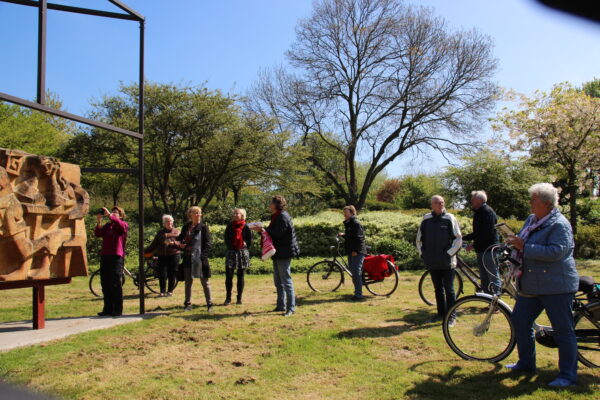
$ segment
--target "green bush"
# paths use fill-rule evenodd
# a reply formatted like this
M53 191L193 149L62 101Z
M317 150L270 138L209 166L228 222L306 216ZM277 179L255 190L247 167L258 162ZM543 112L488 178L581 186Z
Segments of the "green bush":
M600 258L600 226L596 225L579 225L575 239L577 246L577 256L583 258Z
M577 203L577 212L579 217L584 224L600 224L600 199L594 199L586 198Z

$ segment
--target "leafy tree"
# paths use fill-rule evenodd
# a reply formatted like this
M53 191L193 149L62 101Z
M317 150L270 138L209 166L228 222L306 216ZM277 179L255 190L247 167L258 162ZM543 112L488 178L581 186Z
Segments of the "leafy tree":
M171 214L180 215L191 205L198 204L205 207L214 199L223 198L223 191L232 190L237 198L242 187L250 185L265 187L308 187L298 172L303 166L295 161L298 156L287 144L289 137L287 132L274 133L270 122L243 112L239 104L239 99L200 87L185 87L148 82L145 87L145 189L154 208ZM114 166L135 168L137 164L135 142L129 138L94 129L82 133L68 150L73 157L84 156L88 163L104 160ZM121 86L119 95L106 97L99 103L94 105L93 117L127 129L137 130L138 85ZM111 177L113 185L119 185L118 177ZM74 145L85 144L79 149Z
M401 189L397 200L404 209L425 208L430 208L431 198L434 195L444 195L447 206L453 205L453 198L446 193L445 192L440 177L431 175L421 174L414 176L406 176L401 179Z
M470 156L462 157L462 165L447 167L443 177L443 181L447 191L451 194L468 209L472 191L483 190L488 194L488 204L501 216L507 218L513 216L521 219L526 217L530 212L528 189L532 184L548 180L548 177L543 175L542 171L532 166L525 160L514 160L505 155L487 149Z
M567 83L555 85L551 93L537 92L531 97L522 96L519 110L502 112L497 118L497 122L503 127L507 129L514 140L514 149L528 151L533 161L548 168L566 181L570 213L570 221L575 234L577 230L577 201L578 191L590 176L589 171L597 171L600 167L600 158L597 153L600 146L600 99L591 97Z
M55 156L61 146L67 142L74 130L74 124L63 119L16 105L0 102L0 147L25 151L34 154L50 156ZM47 102L48 106L58 109L62 109L62 102L54 95L48 93Z
M319 0L314 3L313 15L299 23L295 42L287 53L290 69L279 68L263 72L251 93L253 110L266 117L275 117L280 128L292 130L298 137L319 136L324 147L342 161L341 170L338 163L324 163L320 157L309 158L347 203L361 208L364 204L374 180L390 163L410 149L432 148L446 154L454 154L475 142L471 134L485 113L492 108L497 88L490 80L496 69L496 61L491 57L491 40L475 31L450 31L442 19L433 15L429 9L409 7L397 0ZM368 166L362 183L358 174L359 160Z
M386 179L382 184L377 191L376 195L376 199L381 202L394 203L401 189L401 181L398 179Z

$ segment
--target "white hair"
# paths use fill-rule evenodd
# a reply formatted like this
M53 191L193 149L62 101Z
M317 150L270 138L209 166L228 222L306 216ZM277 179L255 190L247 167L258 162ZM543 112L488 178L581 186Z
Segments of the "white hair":
M552 184L548 183L538 183L531 186L528 191L531 196L536 195L539 199L548 204L554 208L558 207L558 190Z
M168 220L172 222L174 222L174 218L171 215L165 214L162 217L162 223L164 224L166 220Z
M242 218L245 219L246 219L247 215L246 210L243 208L235 208L233 211L234 214L237 210L238 211L242 214Z
M471 191L471 196L474 197L481 199L484 203L487 202L487 195L485 191L481 190Z

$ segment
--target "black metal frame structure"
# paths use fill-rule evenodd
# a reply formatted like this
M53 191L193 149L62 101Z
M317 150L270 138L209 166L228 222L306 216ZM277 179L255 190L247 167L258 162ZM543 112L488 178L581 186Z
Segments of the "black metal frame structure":
M38 8L37 85L37 95L36 102L31 101L0 92L0 100L5 101L87 125L103 129L134 138L138 141L138 169L99 168L101 167L80 168L85 173L127 173L136 174L138 178L139 246L139 267L140 281L144 281L144 211L143 187L144 183L144 45L145 17L118 0L107 0L125 13L114 12L50 3L46 0L0 0L2 2ZM137 21L140 27L139 46L139 93L138 132L131 131L46 106L46 38L47 10L54 10L124 20ZM139 308L140 314L145 314L144 285L139 285Z

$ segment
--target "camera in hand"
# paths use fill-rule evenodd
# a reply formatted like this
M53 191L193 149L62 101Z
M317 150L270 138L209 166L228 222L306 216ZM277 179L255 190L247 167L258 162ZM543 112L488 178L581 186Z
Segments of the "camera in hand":
M97 214L102 215L104 215L104 211L103 208L99 208L101 209L98 209Z

